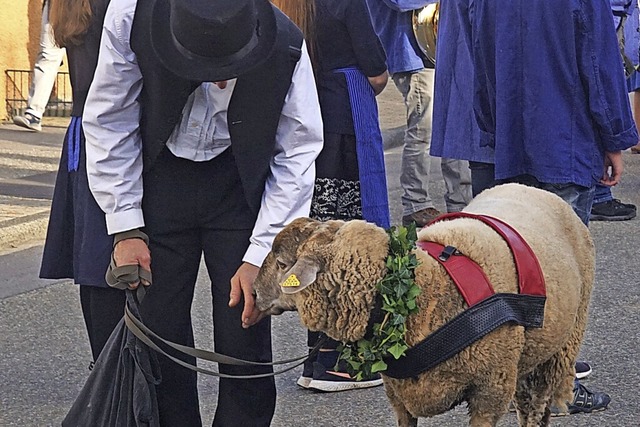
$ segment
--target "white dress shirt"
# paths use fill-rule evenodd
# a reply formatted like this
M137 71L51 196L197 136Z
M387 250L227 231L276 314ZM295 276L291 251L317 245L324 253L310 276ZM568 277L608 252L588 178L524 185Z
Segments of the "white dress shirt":
M137 0L112 0L106 13L97 67L84 109L83 126L86 139L87 172L90 188L98 204L105 213L108 233L112 234L142 227L144 223L141 205L143 193L142 178L142 145L139 126L140 108L138 100L143 84L136 57L130 46L130 36ZM259 267L270 250L275 235L292 220L309 214L315 176L315 160L322 148L322 122L314 78L306 47L303 43L302 55L295 68L290 88L285 100L276 134L275 148L258 216L244 260ZM226 119L227 107L236 82L231 79L224 90L211 83L204 83L192 94L184 108L181 122L177 125L166 144L174 155L194 161L206 161L221 153L230 143Z

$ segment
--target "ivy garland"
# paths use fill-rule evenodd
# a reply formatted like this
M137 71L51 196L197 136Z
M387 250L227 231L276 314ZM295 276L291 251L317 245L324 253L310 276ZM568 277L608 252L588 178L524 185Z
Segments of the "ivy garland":
M414 271L418 264L414 251L417 237L415 224L408 226L391 227L387 232L389 236L389 254L386 260L387 275L375 287L383 299L382 309L385 313L382 322L374 324L372 337L368 339L364 338L352 343L344 343L339 346L340 355L339 360L345 360L347 372L357 380L362 380L387 369L384 359L392 356L397 359L404 355L408 347L405 338L407 317L418 311L416 298L420 293L420 288L416 285Z

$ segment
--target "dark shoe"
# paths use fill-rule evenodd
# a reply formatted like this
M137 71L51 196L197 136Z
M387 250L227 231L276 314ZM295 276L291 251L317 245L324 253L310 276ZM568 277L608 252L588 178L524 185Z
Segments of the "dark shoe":
M593 221L619 221L630 220L636 216L636 209L635 205L622 203L617 198L609 201L596 204L593 204L591 211L590 220Z
M343 372L329 371L320 363L316 362L313 365L313 377L308 386L309 389L325 392L335 392L373 387L382 385L381 375L377 374L368 379L357 381L348 374Z
M580 413L588 413L606 410L611 399L608 394L601 392L592 392L583 385L576 381L574 387L574 397L573 402L568 404L566 412L561 411L559 408L551 407L551 416L563 416Z
M402 221L403 226L408 226L412 223L415 223L417 228L423 227L437 217L441 215L441 212L434 208L426 208L409 215L403 216Z
M25 113L24 116L17 115L13 117L13 123L17 125L31 130L38 131L38 132L42 130L41 123L41 119L40 119L29 113Z
M592 369L590 365L586 362L582 361L576 361L575 367L576 375L575 375L577 379L582 379L587 377L592 373Z
M297 379L297 385L303 388L309 388L309 384L310 384L313 378L313 367L314 363L317 358L318 357L314 356L309 358L304 362L302 375Z

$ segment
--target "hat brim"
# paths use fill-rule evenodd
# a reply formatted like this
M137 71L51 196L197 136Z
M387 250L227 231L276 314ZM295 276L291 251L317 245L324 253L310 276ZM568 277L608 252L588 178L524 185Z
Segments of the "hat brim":
M176 46L176 42L172 36L170 28L170 6L168 0L155 0L152 11L150 34L151 38L151 44L155 54L165 68L174 74L185 79L196 81L221 81L235 78L259 65L271 56L275 45L277 26L274 10L269 0L256 0L257 16L260 28L260 32L256 46L240 57L230 62L223 58L205 57L187 54Z

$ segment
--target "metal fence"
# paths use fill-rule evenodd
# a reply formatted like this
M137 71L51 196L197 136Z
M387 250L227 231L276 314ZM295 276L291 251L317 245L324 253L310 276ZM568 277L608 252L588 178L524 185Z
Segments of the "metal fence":
M32 77L31 71L27 70L5 69L6 83L5 95L6 101L6 107L9 117L18 114L23 114L26 108ZM72 101L72 95L68 72L58 72L47 106L43 115L57 117L67 117L71 115Z

